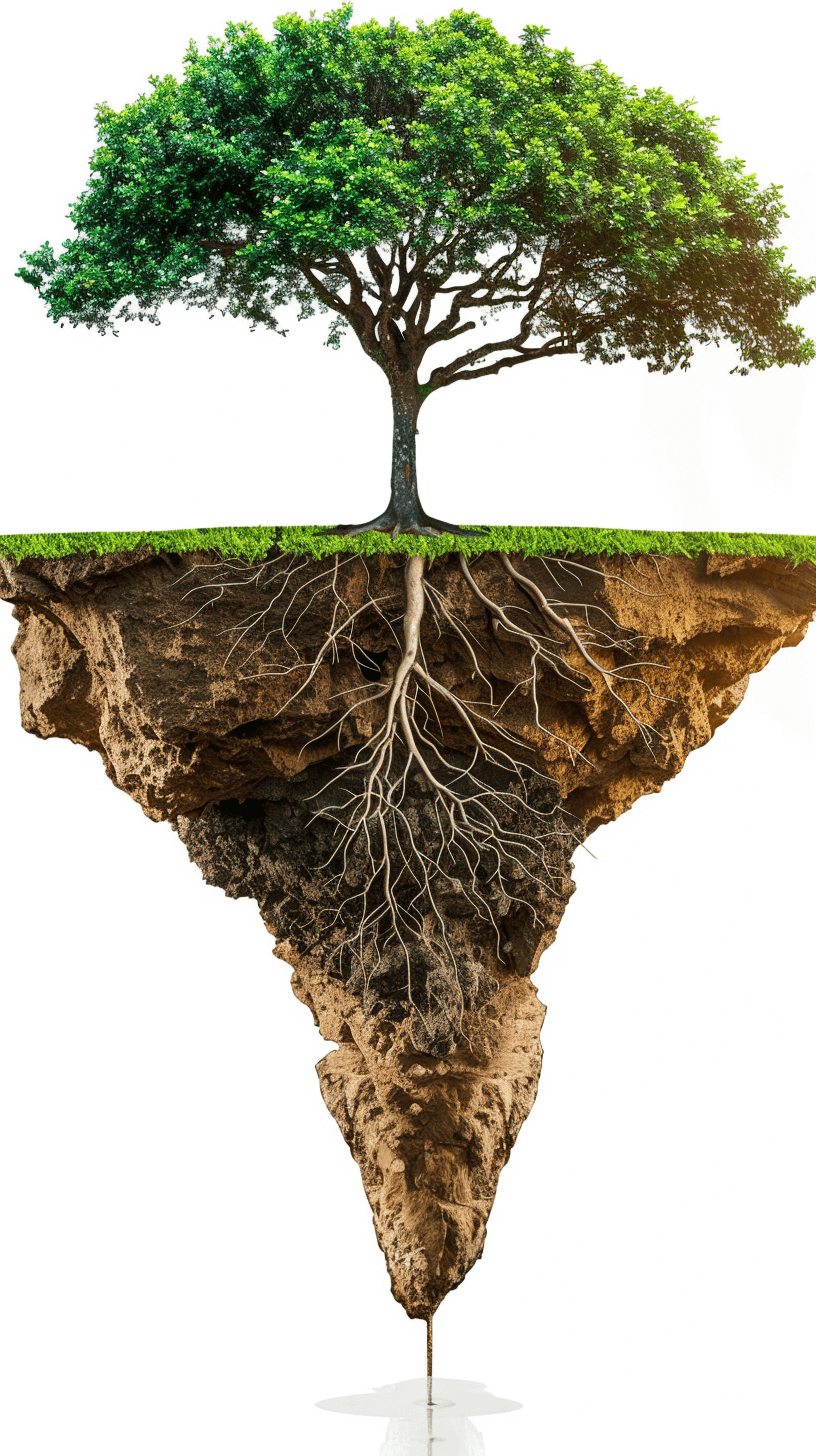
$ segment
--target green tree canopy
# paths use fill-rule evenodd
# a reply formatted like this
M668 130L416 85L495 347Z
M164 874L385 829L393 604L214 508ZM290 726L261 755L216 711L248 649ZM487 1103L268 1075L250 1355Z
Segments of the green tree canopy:
M327 342L335 346L348 325L389 379L396 408L415 418L424 397L442 387L536 359L572 352L610 364L630 355L663 372L688 367L694 345L729 340L738 348L737 372L810 360L815 346L786 315L816 284L794 273L776 241L784 211L779 187L762 188L739 160L722 160L712 122L657 88L638 93L600 63L579 67L569 51L549 48L543 27L527 26L517 45L500 36L489 20L463 10L415 29L372 21L353 27L349 3L320 19L283 15L267 41L249 24L231 25L201 53L191 42L182 79L150 77L152 90L118 112L100 104L90 183L69 212L76 231L57 258L49 243L27 255L18 275L37 289L54 319L106 330L122 319L156 317L164 301L220 310L281 332L276 313L294 299L303 318L319 308L333 314ZM427 352L476 328L478 318L493 326L477 341L418 376Z

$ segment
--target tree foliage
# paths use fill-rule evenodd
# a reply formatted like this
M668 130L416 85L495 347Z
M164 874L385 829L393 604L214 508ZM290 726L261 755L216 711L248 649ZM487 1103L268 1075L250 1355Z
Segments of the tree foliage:
M656 88L639 93L599 63L579 67L569 51L549 48L546 29L530 25L513 45L485 18L461 10L415 29L372 21L354 27L348 3L320 19L284 14L268 41L250 24L232 24L202 52L191 42L181 79L152 76L151 91L119 111L97 107L98 144L88 185L69 213L76 232L57 257L49 243L27 255L18 275L37 289L54 319L106 330L123 318L156 318L160 305L172 301L219 310L281 332L278 311L294 299L303 318L320 308L333 314L328 342L335 345L348 324L385 373L417 371L428 349L513 312L521 316L434 368L418 388L420 401L433 389L537 358L572 352L610 364L629 354L664 372L689 366L693 345L729 340L737 347L739 372L810 360L815 346L786 315L816 284L794 273L776 242L784 211L779 186L761 187L740 161L720 158L713 122Z

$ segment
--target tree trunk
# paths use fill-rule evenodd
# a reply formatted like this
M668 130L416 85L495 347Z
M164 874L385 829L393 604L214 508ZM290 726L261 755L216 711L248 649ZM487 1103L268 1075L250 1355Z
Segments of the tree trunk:
M352 536L374 530L388 531L395 536L404 533L436 536L445 533L479 537L483 532L465 530L454 524L429 516L424 510L418 497L416 462L417 419L421 403L417 376L406 371L391 379L391 389L393 416L393 432L390 500L386 510L369 522L337 527L334 533Z
M400 531L408 531L424 524L424 512L418 497L416 463L416 425L419 407L415 380L413 389L392 389L393 423L393 435L390 502L386 515L391 518L389 524L398 527Z

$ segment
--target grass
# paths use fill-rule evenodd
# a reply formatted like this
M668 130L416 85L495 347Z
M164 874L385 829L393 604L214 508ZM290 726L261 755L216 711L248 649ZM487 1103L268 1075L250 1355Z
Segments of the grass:
M38 558L56 559L79 553L105 554L130 550L148 544L157 552L180 553L215 550L225 557L253 562L262 559L274 548L318 558L340 551L366 554L420 554L431 558L455 549L471 556L499 550L545 555L568 553L617 555L628 554L680 555L692 558L704 553L786 558L795 563L807 561L816 564L816 536L739 532L670 532L600 528L494 526L486 528L485 538L477 539L446 535L438 538L392 537L380 532L349 539L321 533L320 526L264 527L257 526L141 532L102 532L0 535L0 555L17 563Z

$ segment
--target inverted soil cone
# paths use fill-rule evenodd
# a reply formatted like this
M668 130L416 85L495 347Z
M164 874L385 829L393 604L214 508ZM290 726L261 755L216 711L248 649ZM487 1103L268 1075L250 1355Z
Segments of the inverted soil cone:
M741 703L750 677L780 648L800 642L816 604L816 568L772 558L525 558L492 552L470 562L445 554L427 571L398 557L272 558L255 568L203 556L160 558L140 553L0 563L0 593L16 606L23 725L41 738L62 735L99 752L109 776L155 820L170 820L206 879L233 897L252 896L323 1036L339 1044L317 1066L323 1097L359 1165L395 1295L412 1317L428 1317L480 1257L499 1176L537 1093L544 1010L528 977L554 936L572 890L571 858L585 836L670 779Z
M464 1031L472 1047L461 1044L443 1059L417 1053L411 1041L411 1022L384 1033L316 964L304 957L291 981L296 994L312 1009L323 1036L342 1043L317 1065L323 1097L359 1166L394 1295L410 1316L427 1318L480 1257L500 1173L535 1099L542 1058L539 1032L546 1012L529 980L501 972L492 1002L465 1020Z

